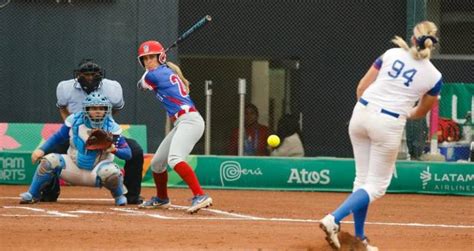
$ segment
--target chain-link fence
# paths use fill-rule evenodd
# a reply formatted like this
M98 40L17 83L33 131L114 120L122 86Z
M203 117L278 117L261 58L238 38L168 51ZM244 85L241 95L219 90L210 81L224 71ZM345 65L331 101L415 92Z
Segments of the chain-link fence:
M370 0L303 0L295 1L273 0L206 0L198 1L142 0L131 1L121 0L2 0L0 4L1 37L0 42L0 122L41 123L61 121L56 105L56 86L59 81L72 77L72 72L82 58L94 58L106 71L106 77L118 81L122 84L126 106L115 118L121 124L146 124L148 132L148 152L154 152L164 135L167 127L165 111L154 97L137 91L135 84L143 71L136 59L138 45L144 40L155 39L168 46L173 43L180 34L205 15L211 15L213 19L206 27L196 32L169 53L169 60L180 64L185 75L191 82L191 95L203 117L207 116L206 101L210 99L210 118L209 153L217 155L234 154L233 132L239 125L240 104L239 79L246 79L246 92L244 100L255 105L259 113L258 122L268 128L268 133L282 132L278 125L285 114L291 114L300 128L306 156L323 156L352 157L352 151L347 129L353 106L356 102L355 91L358 82L375 59L382 53L393 46L390 41L394 35L409 37L414 24L424 19L432 20L439 25L441 42L433 61L443 73L445 82L473 83L472 31L474 22L472 16L472 1L458 0L392 0L388 1ZM195 154L205 154L206 146L204 136L194 149ZM211 81L212 97L206 86L206 81ZM263 138L264 132L252 135Z

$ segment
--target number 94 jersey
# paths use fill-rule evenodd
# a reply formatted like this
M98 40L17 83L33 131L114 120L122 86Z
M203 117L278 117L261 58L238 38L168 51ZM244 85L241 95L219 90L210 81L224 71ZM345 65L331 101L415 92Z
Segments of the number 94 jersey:
M369 86L363 94L363 98L386 109L406 116L417 100L425 94L434 96L438 95L441 89L442 82L442 78L441 74L428 59L415 60L409 51L401 48L394 48L387 51L380 57L376 60L373 66L379 70L376 80Z
M147 88L153 90L158 100L160 100L164 105L167 112L169 116L172 116L185 107L192 107L195 105L191 99L183 82L179 76L165 64L159 66L156 68L147 72L144 77L144 81Z

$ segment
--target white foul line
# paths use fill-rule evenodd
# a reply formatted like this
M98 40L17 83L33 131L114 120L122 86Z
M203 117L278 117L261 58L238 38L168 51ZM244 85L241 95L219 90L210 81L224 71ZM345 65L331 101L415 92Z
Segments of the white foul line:
M3 208L12 209L21 209L33 211L39 212L43 212L50 215L61 217L73 217L75 218L80 216L66 213L62 213L58 211L54 210L51 210L53 211L37 208L35 208L23 206L3 206Z
M214 209L205 208L200 210L211 212L218 215L228 216L235 218L219 217L200 217L197 215L190 217L186 216L182 217L165 216L157 213L146 213L150 210L142 210L126 208L110 208L111 210L129 213L125 215L142 216L146 216L159 219L168 220L216 220L239 221L237 220L246 221L259 221L282 222L313 223L319 223L319 220L307 219L279 218L267 218L235 213ZM380 222L367 222L364 224L371 225L402 226L409 227L457 228L466 229L474 229L474 225L458 225L436 224L412 223L402 223ZM72 214L62 213L55 211L50 211L42 209L22 206L3 206L3 208L15 208L47 213L48 215L42 215L45 217L80 217ZM60 198L59 201L113 201L113 199L101 198ZM68 211L69 213L92 214L106 213L108 212L86 211L77 210L79 211ZM188 208L187 206L172 205L170 209L184 210ZM16 216L20 217L27 216L35 216L33 215L14 215L0 214L0 216ZM0 199L20 199L17 197L0 197ZM342 221L342 223L349 224L353 224L353 221ZM163 210L157 209L155 211L161 211ZM37 215L39 218L41 215Z
M231 213L219 210L211 209L202 209L200 210L213 212L217 214L228 215L240 218L211 217L180 217L164 216L157 213L147 213L143 211L137 209L133 209L111 208L111 210L126 212L136 215L148 216L150 217L169 220L221 220L234 221L238 220L247 221L262 221L287 222L310 223L319 223L319 220L305 219L277 218L267 218L250 216L241 214ZM435 224L409 223L396 223L374 222L366 222L366 224L373 225L405 226L414 227L430 227L453 228L474 228L474 225L457 225ZM172 207L178 208L179 209L188 207L172 205ZM348 223L353 224L353 221L342 221L342 223ZM154 210L157 211L164 211L159 209Z

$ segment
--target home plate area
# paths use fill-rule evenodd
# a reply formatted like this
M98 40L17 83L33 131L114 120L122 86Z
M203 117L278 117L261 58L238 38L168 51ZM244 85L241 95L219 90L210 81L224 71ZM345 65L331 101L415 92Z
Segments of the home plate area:
M71 217L71 218L84 217L91 215L114 216L112 215L131 216L137 216L148 217L165 220L232 220L243 219L265 220L265 218L256 217L247 215L233 213L215 209L201 209L198 213L191 215L185 211L189 207L177 205L172 205L166 209L139 209L136 207L97 207L80 205L81 208L90 208L88 209L73 210L74 206L70 204L64 208L66 204L61 203L61 201L85 201L81 198L68 198L59 200L61 204L47 203L43 203L30 205L8 206L3 206L0 215L4 217ZM110 199L86 199L92 201L105 201ZM62 210L54 209L54 205L61 205ZM13 197L4 197L1 199L16 199ZM109 201L113 204L113 199ZM78 206L76 203L76 209Z

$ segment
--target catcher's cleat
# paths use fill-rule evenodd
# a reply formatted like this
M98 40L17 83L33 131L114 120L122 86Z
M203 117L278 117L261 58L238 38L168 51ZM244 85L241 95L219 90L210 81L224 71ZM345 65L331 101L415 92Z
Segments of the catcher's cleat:
M366 246L366 250L369 251L376 251L380 250L376 247L369 244L369 241L367 237L364 237L366 238L362 240L362 243Z
M127 198L123 195L113 198L115 199L115 205L118 206L123 206L127 205Z
M198 212L200 209L205 208L212 206L212 198L207 195L199 195L192 198L192 205L187 210L188 213L192 214Z
M31 193L27 192L20 194L20 204L33 204L38 202L39 200L39 198L34 198Z
M171 204L169 199L161 199L155 196L153 196L150 200L146 201L145 200L142 204L138 205L138 208L145 209L164 209L168 208Z
M337 224L335 222L334 216L330 214L327 214L320 222L320 227L326 234L326 239L328 243L329 243L331 247L337 250L340 249L341 245L338 236L338 234L340 230L340 226Z

